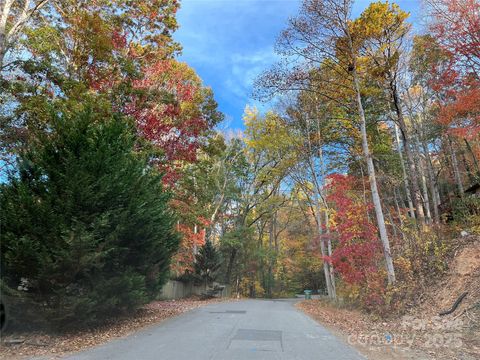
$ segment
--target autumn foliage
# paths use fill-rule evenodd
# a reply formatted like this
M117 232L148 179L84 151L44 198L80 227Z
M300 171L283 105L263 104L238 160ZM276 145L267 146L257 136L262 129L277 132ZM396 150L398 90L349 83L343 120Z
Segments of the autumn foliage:
M429 0L430 12L431 20L429 24L430 30L442 47L450 56L452 61L452 65L466 73L475 73L478 79L480 67L480 3L476 0Z
M134 81L133 86L135 91L130 100L125 106L124 112L134 118L140 135L163 151L162 156L154 161L166 172L165 182L173 182L178 176L177 167L181 161L192 162L196 160L196 153L200 145L200 136L210 126L204 118L199 106L203 99L202 87L200 80L191 68L187 65L174 60L160 60L147 67L144 72L143 78Z
M277 63L257 79L255 92L261 101L279 95L277 104L265 114L246 106L242 133L216 131L223 118L211 91L189 65L177 59L181 48L171 35L177 28L176 15L179 0L111 1L64 0L58 1L32 0L29 4L45 3L15 27L21 11L20 1L0 3L0 13L7 14L0 38L0 167L7 166L13 175L4 178L12 206L23 202L13 186L21 179L27 188L50 182L57 192L58 211L42 210L49 202L36 200L39 190L34 188L29 201L45 214L58 213L65 227L52 238L52 221L41 221L42 237L30 235L33 242L44 238L64 246L70 236L92 244L88 251L97 246L97 231L82 237L96 222L77 225L78 214L67 219L62 208L70 195L88 193L87 210L105 212L95 217L99 231L104 231L106 221L119 221L115 202L130 198L141 217L147 207L135 193L148 172L154 173L153 185L145 184L145 193L164 207L164 229L153 206L150 231L146 219L127 227L132 231L118 236L121 256L134 256L143 231L150 240L171 234L167 248L149 270L145 267L156 252L144 248L137 264L151 292L134 303L149 299L168 276L184 280L203 266L194 254L205 244L209 254L220 252L219 279L242 296L291 296L306 289L324 291L333 302L341 298L374 311L405 300L432 275L445 271L449 250L442 228L480 233L479 198L471 194L477 190L480 177L480 0L425 0L425 33L413 35L412 17L392 1L372 1L358 17L352 0L303 0L297 17L292 17L275 46ZM72 157L79 149L72 149L65 161L68 172L62 179L34 174L22 179L23 170L38 167L38 159L25 159L40 139L50 146L56 141L59 149L67 149L51 115L58 112L67 120L89 108L87 125L96 135L79 133L71 137L83 139L86 151L98 142L98 151L79 161ZM12 273L10 286L16 289L21 278L34 277L29 259L35 248L16 239L28 239L27 228L40 219L32 213L32 220L11 230L10 240L19 251L7 250L28 264L16 270L8 257L1 264ZM128 128L130 142L127 149L113 137L102 139L109 122L119 118ZM84 169L92 186L81 186L76 172L91 161L95 171ZM125 274L125 283L132 283L132 297L142 280L120 269L112 275ZM99 211L99 183L112 193ZM53 253L50 265L65 262L72 253L67 247L61 257ZM114 230L121 231L134 217L127 215ZM26 217L11 211L12 225ZM112 238L114 231L99 235L98 243ZM55 182L70 180L70 193ZM76 279L75 268L77 257L72 260L72 279ZM163 277L153 285L159 267ZM71 209L78 209L79 200L76 196ZM110 154L114 142L120 150ZM53 288L64 283L54 279ZM114 258L106 251L104 259ZM52 168L59 161L51 159Z
M451 102L440 106L438 121L442 124L450 127L449 132L461 138L466 138L470 140L474 140L480 132L480 88L476 87L459 90Z
M365 282L369 274L378 271L377 263L381 246L377 236L377 230L374 224L369 221L367 214L371 211L373 206L371 203L365 204L356 195L353 186L356 180L353 176L335 174L328 177L331 182L328 186L328 195L327 200L333 207L332 225L330 230L336 235L338 243L332 255L329 259L332 263L335 269L345 281L351 284L359 284Z
M181 238L179 249L173 258L171 268L172 272L178 276L188 273L192 274L194 271L195 251L205 244L205 230L202 229L196 232L189 226L182 224L177 224L177 230L180 234Z
M429 28L441 51L441 56L433 61L431 70L434 76L430 84L437 94L438 114L438 122L449 129L449 132L461 138L467 137L471 140L477 136L480 130L480 3L476 0L437 0L429 2L431 20L429 24Z

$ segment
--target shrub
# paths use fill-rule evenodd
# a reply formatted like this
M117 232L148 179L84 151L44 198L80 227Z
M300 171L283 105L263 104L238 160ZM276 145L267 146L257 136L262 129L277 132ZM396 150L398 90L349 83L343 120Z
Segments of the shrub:
M475 196L470 196L463 198L459 198L454 201L452 205L452 212L453 220L461 226L465 226L475 233L480 233L480 198Z

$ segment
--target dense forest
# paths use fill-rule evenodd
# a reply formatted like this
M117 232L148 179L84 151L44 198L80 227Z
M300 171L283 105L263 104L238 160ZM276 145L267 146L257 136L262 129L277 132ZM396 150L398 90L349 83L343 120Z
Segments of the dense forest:
M64 323L73 317L93 321L154 300L167 280L228 283L235 295L249 297L288 297L308 288L376 313L385 314L401 309L420 287L446 270L457 236L480 233L480 6L479 0L424 0L423 27L413 27L408 14L393 2L373 2L357 17L352 17L353 0L304 0L298 13L289 20L274 47L280 61L257 77L252 98L268 103L269 112L246 106L244 114L245 130L240 134L219 130L223 119L212 92L189 65L179 60L181 45L173 40L178 0L129 1L125 0L7 0L0 2L0 45L1 291L39 304L52 321Z

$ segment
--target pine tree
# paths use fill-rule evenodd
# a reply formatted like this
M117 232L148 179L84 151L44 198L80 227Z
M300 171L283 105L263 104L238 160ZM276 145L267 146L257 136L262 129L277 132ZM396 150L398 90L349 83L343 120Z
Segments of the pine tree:
M219 251L216 249L210 240L207 240L203 246L199 250L198 254L196 255L195 270L195 274L204 281L206 287L210 282L212 282L216 279L217 273L221 265L221 259Z
M171 256L178 248L178 239L174 229L174 217L167 205L170 196L162 187L162 175L148 165L151 154L135 152L137 139L132 126L126 119L119 117L100 119L89 111L73 115L52 115L50 132L38 136L38 140L31 143L25 153L19 155L17 171L10 175L6 184L2 185L0 194L2 231L0 235L2 259L2 279L15 290L23 277L29 284L26 294L45 309L51 320L64 324L70 321L92 323L100 318L131 309L154 298L167 278Z

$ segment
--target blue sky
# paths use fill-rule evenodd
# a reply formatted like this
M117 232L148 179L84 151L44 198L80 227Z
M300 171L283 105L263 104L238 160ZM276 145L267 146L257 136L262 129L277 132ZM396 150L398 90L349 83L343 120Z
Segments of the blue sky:
M206 85L212 87L220 109L226 116L225 128L238 129L243 128L242 119L243 110L247 104L256 105L250 97L253 79L277 60L273 50L276 37L285 26L288 18L296 15L300 4L300 0L183 0L178 16L180 28L174 37L184 46L181 60L185 61L196 70ZM411 12L411 21L418 16L421 0L400 0L396 1L403 10ZM366 0L356 0L354 15L358 15L371 1Z

